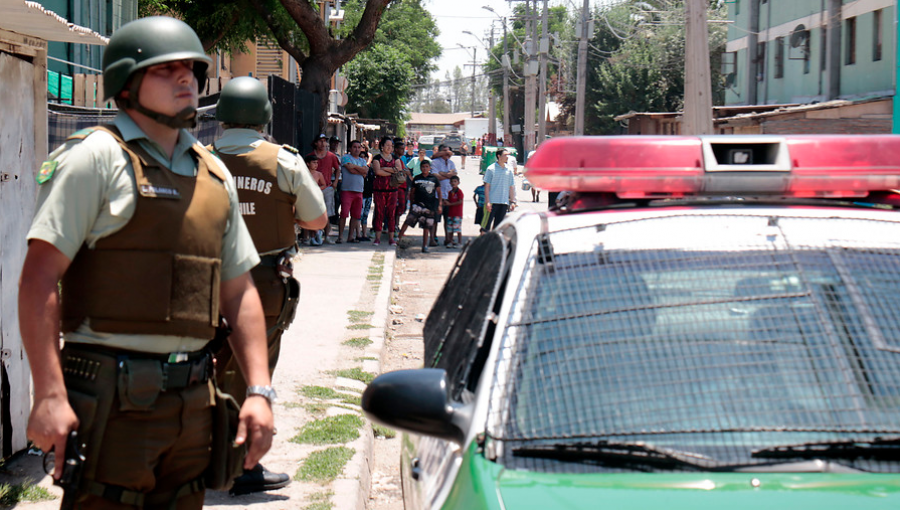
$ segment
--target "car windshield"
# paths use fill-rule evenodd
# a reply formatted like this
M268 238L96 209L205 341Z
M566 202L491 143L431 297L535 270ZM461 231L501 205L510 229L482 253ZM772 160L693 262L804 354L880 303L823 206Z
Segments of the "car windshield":
M900 247L900 224L878 221L707 214L655 218L574 229L549 235L545 244L535 241L501 347L497 376L492 388L489 435L510 464L526 462L512 452L538 446L596 442L635 443L697 454L709 467L773 462L753 457L752 451L804 443L871 439L900 433ZM872 471L900 471L897 462L847 457L845 464Z

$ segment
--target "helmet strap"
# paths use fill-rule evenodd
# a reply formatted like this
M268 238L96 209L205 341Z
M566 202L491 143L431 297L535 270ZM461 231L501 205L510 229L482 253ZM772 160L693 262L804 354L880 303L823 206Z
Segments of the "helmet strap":
M144 71L138 71L133 76L129 90L129 95L126 106L135 110L157 122L164 125L176 129L187 128L193 128L197 126L197 110L192 106L187 106L173 116L168 115L155 111L149 109L140 104L139 91L142 82L145 75Z

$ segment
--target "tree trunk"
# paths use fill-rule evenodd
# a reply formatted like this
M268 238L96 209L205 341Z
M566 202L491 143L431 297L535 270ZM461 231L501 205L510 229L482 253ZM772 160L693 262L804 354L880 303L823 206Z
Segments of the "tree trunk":
M331 78L339 66L334 65L332 59L327 55L312 55L303 62L301 67L302 71L302 75L299 86L303 90L316 94L321 98L321 106L319 114L319 132L324 132L327 124L329 97L331 85Z

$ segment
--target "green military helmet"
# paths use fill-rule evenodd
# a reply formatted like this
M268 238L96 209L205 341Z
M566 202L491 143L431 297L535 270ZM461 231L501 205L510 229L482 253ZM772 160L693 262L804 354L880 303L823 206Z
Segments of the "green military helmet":
M202 90L205 84L207 67L213 62L205 53L200 39L189 25L174 18L159 16L136 19L124 25L112 34L103 56L104 100L108 100L122 91L130 76L137 71L158 64L181 60L195 60L193 69Z
M270 122L273 112L268 96L266 86L256 79L251 77L238 77L228 81L221 91L216 109L216 119L221 122L229 124L240 124L254 126L264 126Z

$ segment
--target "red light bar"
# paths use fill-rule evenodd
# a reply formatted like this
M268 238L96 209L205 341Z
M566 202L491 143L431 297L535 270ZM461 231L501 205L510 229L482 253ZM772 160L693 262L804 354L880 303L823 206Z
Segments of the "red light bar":
M886 135L854 136L792 135L788 136L712 136L708 137L654 136L580 137L557 138L545 141L526 164L526 176L533 185L548 190L612 192L624 198L663 196L743 194L838 197L865 196L871 191L900 189L900 136Z

